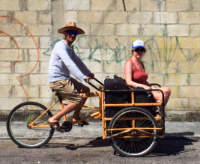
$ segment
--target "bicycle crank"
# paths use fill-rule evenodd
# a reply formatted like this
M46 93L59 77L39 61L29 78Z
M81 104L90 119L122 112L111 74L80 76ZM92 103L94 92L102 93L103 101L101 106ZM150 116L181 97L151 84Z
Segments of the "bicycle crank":
M67 121L65 121L64 123L63 121L61 128L66 132L67 132L71 131L72 127L72 126L71 122Z

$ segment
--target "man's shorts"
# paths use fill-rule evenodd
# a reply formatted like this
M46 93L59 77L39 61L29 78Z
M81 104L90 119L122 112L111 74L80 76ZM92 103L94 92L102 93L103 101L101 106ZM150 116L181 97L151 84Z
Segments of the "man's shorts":
M81 100L82 102L82 97L80 93L85 93L82 91L88 90L88 87L84 85L76 80L72 78L70 79L65 79L54 82L49 83L51 89L54 91L58 92L62 97L67 99L70 103L79 104Z

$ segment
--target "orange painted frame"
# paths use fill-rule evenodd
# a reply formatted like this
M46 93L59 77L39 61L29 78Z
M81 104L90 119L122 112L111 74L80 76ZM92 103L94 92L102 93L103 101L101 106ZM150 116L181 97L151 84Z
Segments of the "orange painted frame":
M76 124L93 117L95 119L101 119L102 121L102 138L105 139L107 138L107 131L116 130L120 130L118 129L107 129L106 126L106 121L110 121L112 118L105 117L104 111L105 109L105 107L112 107L135 106L160 106L163 104L161 103L135 103L134 100L134 93L132 90L131 95L131 103L121 104L106 104L104 103L105 95L105 91L103 90L101 85L101 90L89 93L90 94L84 94L81 96L89 98L90 97L99 97L99 107L93 106L82 106L85 107L93 109L99 109L99 111L91 114L90 115L83 118L72 123L72 124ZM39 125L34 125L35 122L39 119L48 111L57 103L60 101L58 100L47 108L41 115L37 117L34 121L30 122L28 126L31 128L44 127L49 127L51 126L47 124ZM131 128L124 128L125 132L128 132L133 129ZM151 128L153 130L161 130L163 127L159 128ZM143 130L147 129L151 129L149 128L133 128L136 129ZM153 117L157 120L163 119L160 117ZM64 121L67 121L66 115L64 116L63 117ZM64 107L64 105L62 102L61 105L61 109L65 108ZM115 135L117 135L116 133Z

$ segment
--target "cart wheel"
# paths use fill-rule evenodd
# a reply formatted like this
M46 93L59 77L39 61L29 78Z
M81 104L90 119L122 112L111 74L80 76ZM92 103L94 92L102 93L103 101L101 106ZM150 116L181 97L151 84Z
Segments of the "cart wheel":
M146 155L152 151L156 144L156 138L157 130L155 129L157 125L156 121L151 113L144 109L139 107L129 107L120 111L116 114L114 116L109 125L109 128L108 135L110 138L112 147L121 155L126 156L142 156Z

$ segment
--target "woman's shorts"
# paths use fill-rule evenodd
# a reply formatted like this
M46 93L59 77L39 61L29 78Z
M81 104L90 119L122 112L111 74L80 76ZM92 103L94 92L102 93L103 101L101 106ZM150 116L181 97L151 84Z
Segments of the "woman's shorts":
M82 102L82 97L80 93L86 93L84 92L89 91L89 88L76 80L73 78L69 79L65 79L54 82L49 83L50 87L53 91L55 91L60 94L63 98L66 98L70 103L79 104L81 100Z

